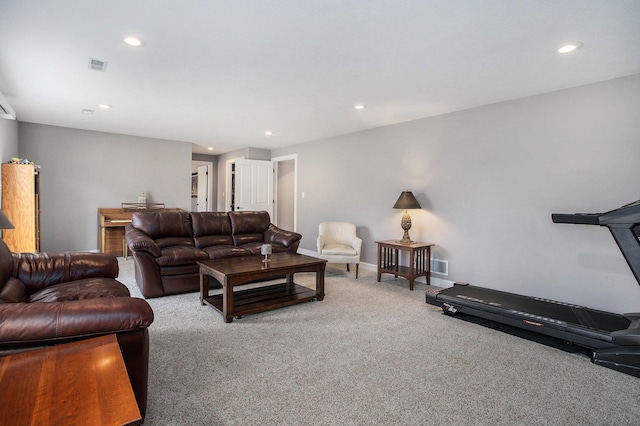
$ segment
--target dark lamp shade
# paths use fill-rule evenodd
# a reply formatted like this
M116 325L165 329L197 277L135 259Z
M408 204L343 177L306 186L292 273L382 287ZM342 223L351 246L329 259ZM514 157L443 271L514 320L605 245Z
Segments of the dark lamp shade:
M14 225L13 225L4 213L0 209L0 229L15 229Z
M420 209L421 207L412 192L408 190L404 190L401 194L393 207L395 209Z

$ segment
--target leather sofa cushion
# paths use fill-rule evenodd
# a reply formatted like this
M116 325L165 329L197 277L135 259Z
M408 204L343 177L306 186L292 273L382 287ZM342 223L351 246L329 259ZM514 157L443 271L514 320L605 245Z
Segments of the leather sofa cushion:
M74 300L94 299L106 297L129 297L130 293L126 286L116 280L108 278L88 278L59 284L45 288L30 295L28 302L62 302Z
M215 246L211 246L203 248L202 250L207 253L210 259L219 259L223 258L232 257L248 256L252 254L251 250L247 250L244 248L238 247L231 245L219 245Z
M265 243L261 241L259 242L253 242L241 245L241 248L246 250L253 255L261 255L261 247ZM279 245L272 245L272 253L276 253L288 251L286 247Z
M185 276L193 274L198 276L199 272L199 266L197 263L188 264L171 266L166 266L160 267L160 274L164 282L164 278L170 276Z
M233 245L233 240L231 234L231 224L227 212L190 212L193 229L193 235L196 248L200 248L217 245Z
M208 255L203 251L192 246L182 245L174 246L163 248L161 256L156 259L157 264L161 267L168 266L174 266L188 264L192 264L204 260L208 260Z
M195 237L194 240L195 245L197 248L204 249L211 246L233 246L233 239L231 235L208 235L200 237Z
M181 237L192 238L192 228L188 212L137 212L132 214L132 226L144 232L152 239L172 237Z
M187 246L193 246L193 240L189 237L164 237L160 238L156 238L155 243L162 249L168 247L184 245Z
M25 302L27 298L27 290L25 285L21 281L17 279L12 277L7 280L2 286L0 290L0 303L10 303Z

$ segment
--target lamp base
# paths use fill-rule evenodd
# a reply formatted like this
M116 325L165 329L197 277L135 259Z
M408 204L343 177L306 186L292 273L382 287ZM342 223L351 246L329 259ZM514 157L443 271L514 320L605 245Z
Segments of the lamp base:
M403 236L401 240L396 240L396 243L404 244L408 245L416 243L414 242L416 241L412 241L409 236L409 231L412 225L411 219L406 209L405 212L402 218L401 222L401 226L404 231L404 232Z
M396 240L396 243L401 244L407 244L407 245L411 244L415 244L416 242L409 238L405 236L404 238L403 236L401 240Z
M415 243L415 241L408 239L404 239L404 238L401 240L397 240L394 242L401 244L410 245Z

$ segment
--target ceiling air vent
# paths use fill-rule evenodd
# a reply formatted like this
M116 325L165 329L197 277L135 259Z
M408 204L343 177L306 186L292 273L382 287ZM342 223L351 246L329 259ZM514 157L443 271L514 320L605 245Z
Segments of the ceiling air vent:
M93 58L89 58L89 69L104 72L106 71L107 62Z

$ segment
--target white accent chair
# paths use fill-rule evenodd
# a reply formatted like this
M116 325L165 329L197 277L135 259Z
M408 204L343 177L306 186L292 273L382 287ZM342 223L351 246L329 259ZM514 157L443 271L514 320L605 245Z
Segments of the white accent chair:
M362 240L356 236L356 227L354 224L345 222L324 222L319 224L319 235L317 239L317 249L318 257L326 260L330 263L343 263L347 265L347 271L349 271L349 264L356 264L356 278L358 278L358 272L361 252Z

